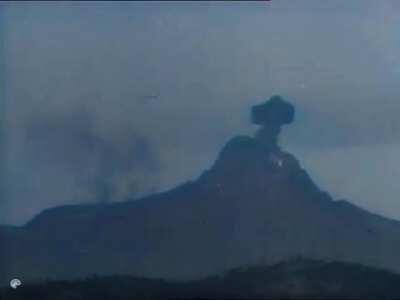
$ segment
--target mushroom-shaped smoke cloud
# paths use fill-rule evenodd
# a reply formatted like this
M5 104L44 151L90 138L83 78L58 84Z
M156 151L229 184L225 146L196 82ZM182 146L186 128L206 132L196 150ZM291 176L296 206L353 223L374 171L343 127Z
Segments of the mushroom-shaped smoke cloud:
M277 147L277 140L282 126L286 124L293 122L295 111L294 106L282 99L282 97L275 95L268 100L264 103L259 105L253 106L251 111L252 123L257 125L261 125L261 128L257 131L256 135L256 139L267 145L271 147Z

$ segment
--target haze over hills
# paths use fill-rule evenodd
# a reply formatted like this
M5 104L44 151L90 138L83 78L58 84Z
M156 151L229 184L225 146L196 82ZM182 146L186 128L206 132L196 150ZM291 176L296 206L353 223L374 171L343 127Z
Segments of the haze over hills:
M277 143L282 126L294 121L294 107L279 96L273 96L266 103L252 107L252 122L261 126L255 136L234 136L221 151L213 166L194 181L183 184L174 189L137 200L108 204L63 206L46 210L22 227L0 227L1 259L0 279L3 284L16 276L26 282L44 279L69 279L82 278L92 274L103 275L131 275L172 279L192 279L213 275L244 265L271 264L299 255L313 259L334 260L359 263L400 272L400 222L372 214L345 201L335 201L328 194L317 187L295 157L281 149Z

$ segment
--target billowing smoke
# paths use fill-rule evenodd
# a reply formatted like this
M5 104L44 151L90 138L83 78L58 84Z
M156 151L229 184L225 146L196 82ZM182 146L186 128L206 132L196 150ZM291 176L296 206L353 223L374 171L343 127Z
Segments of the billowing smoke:
M89 112L84 110L68 115L57 114L36 116L26 124L24 152L28 155L27 160L36 162L34 167L43 179L48 178L50 174L56 174L60 182L73 178L72 189L80 192L85 199L78 199L82 201L92 201L105 202L132 197L155 190L157 181L154 175L158 173L161 167L159 159L148 139L136 133L130 128L118 128L112 133L103 133L96 125ZM71 197L80 197L75 194L71 194Z
M264 103L259 105L253 106L251 112L252 123L262 126L257 132L255 137L266 145L270 147L277 147L277 142L280 131L282 126L286 124L290 124L294 119L295 110L293 105L287 102L277 95L274 95L268 100Z

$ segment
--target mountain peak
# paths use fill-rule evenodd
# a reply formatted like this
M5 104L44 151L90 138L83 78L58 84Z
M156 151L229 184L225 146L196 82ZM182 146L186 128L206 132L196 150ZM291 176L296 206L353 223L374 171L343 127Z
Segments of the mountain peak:
M254 137L244 136L236 136L229 141L222 150L219 157L222 158L229 157L233 157L239 160L244 158L248 161L252 155L256 159L263 161L269 157L270 162L274 163L280 168L283 164L283 158L288 156L278 147L278 138L283 125L292 123L294 119L295 110L293 105L283 99L279 95L274 95L264 102L251 108L251 121L252 123L260 126Z
M295 174L302 170L296 158L290 154L282 150L278 144L278 139L282 126L293 122L295 110L292 104L284 100L279 96L273 96L265 102L261 104L253 106L251 110L251 122L260 126L254 137L242 135L233 137L226 143L209 173L220 174L221 177L238 179L234 175L244 176L243 175L254 177L264 177L268 174Z
M298 161L290 154L281 150L280 148L275 145L267 144L257 138L253 138L248 136L236 136L229 140L223 148L220 153L214 167L215 168L222 166L238 169L246 167L257 166L262 166L269 169L275 169L273 170L282 169L290 166L293 167L299 167Z

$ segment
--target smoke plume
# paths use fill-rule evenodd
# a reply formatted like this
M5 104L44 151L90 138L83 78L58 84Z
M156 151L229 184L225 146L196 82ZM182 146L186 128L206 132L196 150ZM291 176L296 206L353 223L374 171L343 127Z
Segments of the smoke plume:
M264 103L259 105L253 106L251 111L252 123L253 123L262 127L257 131L256 135L256 139L257 139L266 145L270 147L277 147L277 142L280 131L283 125L292 123L294 119L295 110L293 105L289 103L282 99L282 97L275 95L268 100Z
M148 138L142 136L136 133L130 128L117 128L113 134L104 134L96 126L89 112L83 110L70 115L56 114L50 115L46 114L40 115L36 114L34 118L27 122L24 132L24 154L30 156L26 159L36 162L34 168L41 177L48 182L49 174L56 174L60 182L69 178L73 179L72 189L80 192L86 200L104 202L123 199L129 197L134 197L155 188L155 178L149 178L160 170L160 161ZM70 197L80 197L71 193Z

